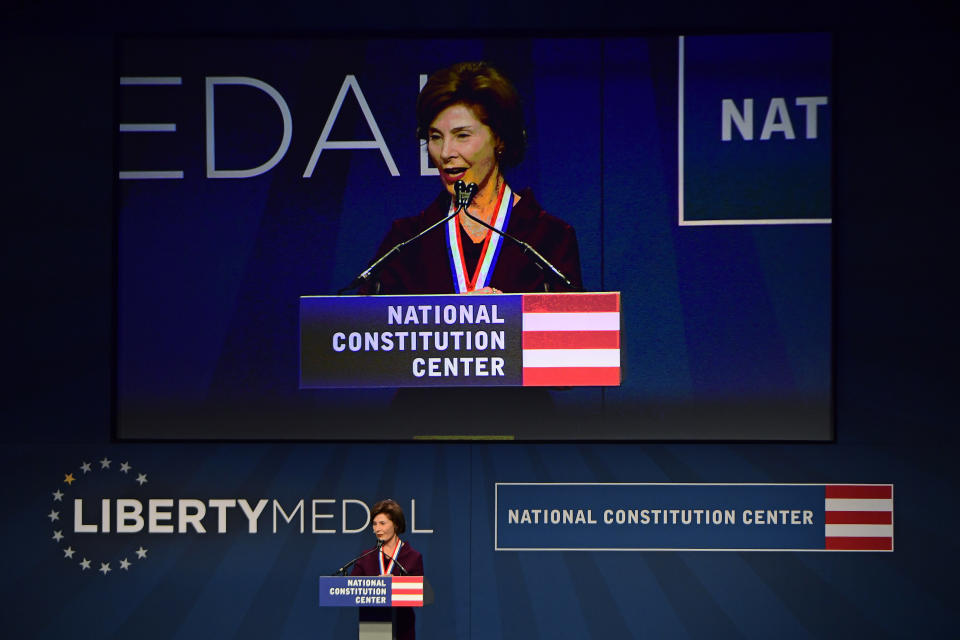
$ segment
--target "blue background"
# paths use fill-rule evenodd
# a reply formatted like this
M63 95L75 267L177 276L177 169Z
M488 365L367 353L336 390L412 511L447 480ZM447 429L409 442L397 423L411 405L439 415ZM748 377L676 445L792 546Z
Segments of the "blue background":
M689 220L744 219L829 218L833 98L830 83L831 55L830 34L778 34L733 38L717 36L687 37L684 43L684 154L685 184L684 219ZM718 104L729 98L743 114L745 97L753 99L753 140L744 140L736 126L731 125L731 141L722 141ZM774 130L767 141L761 139L769 104L774 97L783 98L795 138L787 139L784 133ZM797 97L825 97L828 103L817 108L816 139L807 139L806 110L794 104ZM771 124L777 125L784 119L777 117Z
M840 10L831 1L784 7L763 4L653 5L625 13L542 5L482 6L465 15L394 6L321 9L287 3L191 6L173 3L162 12L75 3L4 6L0 59L7 79L4 206L5 363L10 374L3 388L3 626L7 636L51 638L348 637L349 619L322 616L315 606L315 578L363 547L362 536L332 544L310 537L174 538L158 542L140 574L83 575L63 561L45 516L61 475L85 459L128 459L174 495L294 495L433 498L430 517L435 537L410 536L448 600L421 617L423 637L626 637L711 638L946 637L955 632L956 513L947 502L957 491L952 300L954 239L947 226L952 203L954 85L944 80L953 70L956 32L942 32L947 17L937 10ZM505 15L516 28L700 30L834 30L836 104L834 266L837 442L812 444L712 443L521 444L113 443L113 159L114 33L151 30L382 29L397 30L503 28ZM492 552L492 488L495 481L890 482L896 485L895 553L617 553L524 554Z

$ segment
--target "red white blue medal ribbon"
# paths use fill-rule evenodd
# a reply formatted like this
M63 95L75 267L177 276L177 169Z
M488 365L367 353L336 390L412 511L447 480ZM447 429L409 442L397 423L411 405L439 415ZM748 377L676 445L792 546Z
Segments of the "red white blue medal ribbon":
M394 566L395 560L398 557L402 542L398 537L398 541L392 557L385 571L384 564L384 554L382 548L378 554L380 575L392 575L392 571Z
M461 243L461 235L459 231L459 216L454 216L447 223L447 246L456 293L462 293L489 286L490 282L503 242L503 236L488 230L480 258L472 279L467 277L467 271ZM513 204L512 192L505 182L501 188L494 216L491 225L499 231L504 231L507 227ZM453 212L455 205L452 201L449 213Z

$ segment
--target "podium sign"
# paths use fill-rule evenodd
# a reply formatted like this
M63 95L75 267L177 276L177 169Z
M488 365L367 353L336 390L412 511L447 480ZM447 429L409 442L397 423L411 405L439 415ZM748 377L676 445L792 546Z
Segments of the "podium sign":
M369 296L305 296L300 298L300 388L345 388L475 386L619 386L621 378L619 292L602 293L555 293L491 295Z
M319 581L319 607L423 607L423 576L360 576L332 577L320 576Z

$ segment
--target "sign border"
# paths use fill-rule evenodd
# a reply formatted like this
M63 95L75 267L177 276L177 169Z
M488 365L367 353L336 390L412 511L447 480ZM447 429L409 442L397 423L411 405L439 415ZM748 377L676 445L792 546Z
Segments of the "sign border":
M684 208L684 92L685 36L679 34L678 39L678 226L682 227L713 226L754 226L789 225L832 224L832 218L782 218L752 219L720 219L686 220Z
M894 501L894 483L844 483L828 482L806 483L722 483L696 482L688 483L678 482L674 483L668 482L495 482L494 499L494 551L532 551L545 552L568 551L614 552L625 551L633 552L642 551L672 552L685 551L712 552L810 552L851 553L891 553L895 551L895 535L891 537L891 548L887 550L808 549L706 548L648 548L644 547L602 548L577 547L569 548L530 548L500 547L498 539L499 487L504 486L823 486L889 486L891 490L891 501ZM891 526L896 526L892 515Z

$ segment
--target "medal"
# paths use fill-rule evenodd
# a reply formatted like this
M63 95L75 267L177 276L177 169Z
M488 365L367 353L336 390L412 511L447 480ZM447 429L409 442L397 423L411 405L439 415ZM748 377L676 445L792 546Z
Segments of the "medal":
M385 571L384 564L384 554L381 547L381 549L378 554L380 575L392 575L392 571L394 566L395 560L398 557L402 542L398 537L398 541L392 557Z
M447 246L456 293L464 293L488 286L502 246L503 236L488 229L478 264L472 279L467 278L467 271L461 243L458 217L454 216L447 223ZM512 192L505 182L500 190L494 216L491 225L499 231L504 231L507 227L513 204ZM453 213L456 204L451 202L449 213Z

